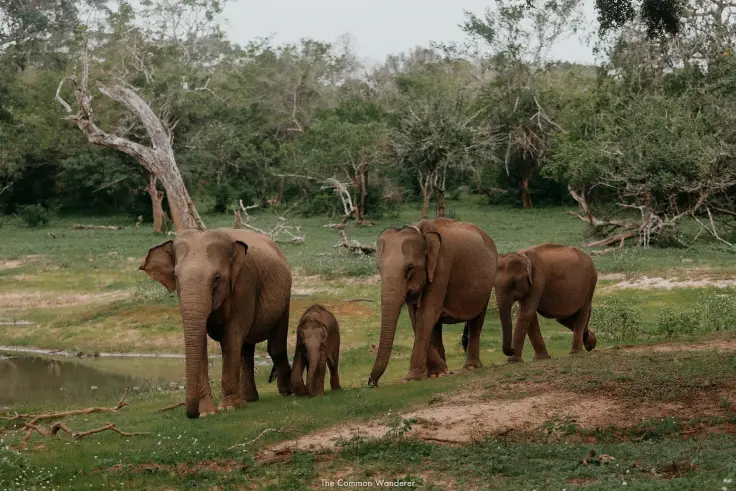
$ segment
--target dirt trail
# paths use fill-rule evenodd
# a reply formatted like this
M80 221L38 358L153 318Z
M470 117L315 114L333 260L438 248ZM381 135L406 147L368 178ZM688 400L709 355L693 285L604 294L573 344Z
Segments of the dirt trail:
M508 435L513 432L529 433L540 429L542 425L556 420L574 422L580 429L591 429L607 427L612 425L623 428L633 426L643 420L665 416L687 419L695 416L702 417L720 415L718 401L722 395L714 394L713 401L704 401L696 407L686 403L644 403L631 407L623 401L608 397L583 395L564 391L553 391L516 399L504 399L481 402L477 393L472 398L466 394L460 397L459 401L451 400L445 403L403 413L401 418L417 420L404 436L450 444L462 444L482 440L487 437ZM333 450L343 443L357 437L370 440L384 437L392 429L383 421L372 421L363 423L353 423L325 430L264 448L257 456L259 460L270 460L297 450L316 452ZM724 394L733 397L733 391Z
M109 292L96 294L71 294L48 292L36 292L6 293L0 294L0 310L56 307L80 305L82 304L87 305L94 303L106 303L124 299L132 295L131 291L113 291Z
M599 281L616 281L615 284L603 287L601 291L610 291L630 289L645 290L658 290L662 289L667 290L683 288L729 288L736 287L736 278L730 275L709 275L706 273L698 271L695 271L686 273L684 279L679 273L669 277L650 277L645 275L630 279L628 279L622 274L603 274L599 275Z
M671 343L647 345L635 346L615 346L609 349L618 351L633 352L668 352L691 351L703 351L708 350L725 352L736 351L736 339L719 339L717 340L707 341L695 343Z

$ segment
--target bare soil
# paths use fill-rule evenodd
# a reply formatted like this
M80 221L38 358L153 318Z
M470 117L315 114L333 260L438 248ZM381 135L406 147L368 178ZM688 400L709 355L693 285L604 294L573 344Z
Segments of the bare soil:
M36 292L6 293L0 294L0 310L42 308L82 305L88 305L92 303L107 303L123 299L130 296L132 292L126 291L114 291L105 293L93 294L69 294L46 292Z
M718 402L724 397L733 398L736 393L732 388L715 393L694 402L692 400L672 403L656 402L633 402L611 396L589 395L553 389L550 384L523 383L533 394L523 398L484 400L488 395L484 391L464 392L445 398L442 402L401 414L403 420L416 420L404 436L445 444L465 444L489 437L519 437L540 431L545 423L557 421L574 422L578 429L589 430L609 427L630 428L644 420L667 416L685 420L723 415ZM258 461L270 462L275 458L287 459L294 450L317 452L331 451L355 438L366 440L377 439L390 435L393 430L385 419L342 425L264 448L257 456ZM701 424L698 433L706 433L713 429Z
M736 278L729 275L705 275L701 272L696 271L689 274L683 278L677 277L654 277L642 276L632 279L625 279L624 275L618 274L600 275L600 280L617 281L617 283L603 288L602 291L611 291L628 289L647 290L656 290L661 289L668 290L680 288L729 288L736 287Z
M704 350L725 352L736 351L736 339L730 339L728 340L717 340L686 344L684 343L675 343L633 346L618 346L609 349L626 351L627 352L669 352L692 351L704 351Z

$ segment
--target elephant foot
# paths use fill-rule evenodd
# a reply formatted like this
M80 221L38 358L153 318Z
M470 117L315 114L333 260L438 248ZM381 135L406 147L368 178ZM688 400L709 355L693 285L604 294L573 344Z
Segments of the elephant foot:
M217 412L217 408L211 395L200 400L199 407L199 413L200 417L206 417L214 414Z
M245 400L235 397L231 397L225 396L218 406L218 410L225 410L229 411L241 407L245 404Z
M515 355L507 358L506 363L523 363L523 359L519 356L515 356Z
M551 359L551 357L547 352L540 354L535 354L533 358L534 361L538 361Z
M402 383L406 383L411 381L422 380L428 377L423 373L409 372L409 374L403 378L401 380Z
M444 377L448 375L448 371L443 371L439 372L436 372L429 374L429 378L435 378Z
M584 352L582 348L583 347L574 347L570 349L569 354L569 355L574 356L579 356L585 353Z
M466 361L466 362L463 368L466 370L474 370L478 368L478 369L483 367L483 364L479 361L481 360L475 360L471 361Z
M247 394L244 399L245 399L245 401L249 403L251 402L255 402L259 400L259 395L257 392L252 394Z

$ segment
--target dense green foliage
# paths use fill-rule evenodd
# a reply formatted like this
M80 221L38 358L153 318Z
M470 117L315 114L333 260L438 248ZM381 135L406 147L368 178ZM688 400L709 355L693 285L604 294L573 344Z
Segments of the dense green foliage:
M552 61L546 55L551 44L577 32L584 20L578 2L571 0L527 7L502 1L481 15L469 13L462 27L469 37L465 45L436 45L389 58L375 69L362 66L348 47L309 40L278 46L263 38L242 47L229 42L218 28L219 2L162 0L143 3L138 10L124 2L114 7L86 6L99 14L82 26L79 9L65 7L57 22L38 21L24 42L0 44L0 211L13 214L30 204L61 212L122 213L150 218L146 176L134 159L106 148L92 148L54 100L60 80L74 71L85 38L90 45L90 74L95 124L130 141L147 144L148 137L138 118L94 89L95 85L121 82L135 89L173 133L174 152L186 184L202 211L228 212L235 201L293 208L307 214L352 215L357 219L377 217L406 200L425 200L424 214L431 199L437 200L437 213L443 213L445 196L465 191L488 195L489 202L528 207L585 201L590 216L621 205L642 210L642 228L665 244L681 243L678 227L682 217L694 216L711 236L728 241L735 235L727 218L734 216L736 102L731 47L736 39L730 20L719 17L719 4L712 0L697 0L686 7L703 14L686 18L687 28L676 40L650 41L646 27L636 23L609 31L598 39L599 68ZM58 94L75 106L69 83ZM596 224L602 234L624 223Z

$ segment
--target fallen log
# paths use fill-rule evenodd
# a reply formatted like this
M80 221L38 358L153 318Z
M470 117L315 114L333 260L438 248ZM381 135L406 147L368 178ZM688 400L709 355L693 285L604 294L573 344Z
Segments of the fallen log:
M608 246L612 245L616 243L622 244L626 239L632 238L638 235L638 231L628 231L623 233L615 235L606 239L601 240L592 242L585 245L587 247L593 247Z
M98 225L90 225L78 224L74 224L73 226L72 224L72 229L101 229L116 230L120 230L124 227L120 226Z
M345 249L352 253L359 255L369 255L375 253L377 249L375 244L361 244L355 240L348 240L345 234L344 230L340 230L340 239L337 245L335 245L335 248L340 248Z

